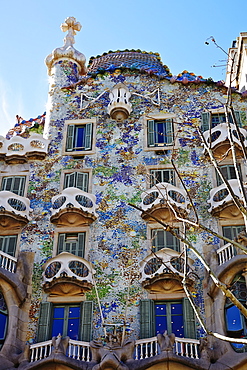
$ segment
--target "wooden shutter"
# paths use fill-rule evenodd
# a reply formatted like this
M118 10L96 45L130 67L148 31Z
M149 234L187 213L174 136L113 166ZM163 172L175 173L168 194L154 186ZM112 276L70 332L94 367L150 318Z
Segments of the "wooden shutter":
M154 336L155 334L154 310L154 301L149 299L145 299L140 301L140 338L149 338Z
M80 257L84 258L85 250L85 233L79 233L78 236L78 248L77 255Z
M81 316L80 321L81 325L80 330L80 336L79 340L88 342L91 340L92 334L92 326L93 306L93 301L82 301L80 305L80 314Z
M155 146L155 139L154 124L154 120L150 120L146 123L148 124L147 133L147 143L149 147Z
M85 125L85 150L90 150L92 146L92 123L89 123Z
M69 173L65 174L64 183L64 189L70 187L76 187L76 172L72 172L74 173Z
M50 302L43 302L40 307L40 311L38 327L37 342L42 342L47 340L50 339L51 333L51 325L53 304Z
M209 112L206 112L202 113L202 121L201 130L204 132L208 130L209 130L210 126L210 114Z
M166 140L166 144L171 144L173 141L173 132L174 134L173 125L173 120L171 119L167 119L165 120L166 128L165 138Z
M23 196L24 192L25 178L26 177L20 176L18 177L13 177L12 184L12 192L18 195Z
M82 173L78 172L77 175L75 187L77 187L77 188L86 192L88 191L88 177L89 179L88 173Z
M66 147L66 151L73 151L74 149L74 137L75 129L75 125L68 125L67 130Z
M186 338L196 339L196 334L195 317L193 309L190 303L188 298L184 298L183 301L183 306L184 326L184 334Z
M58 239L57 255L58 254L59 254L64 251L65 245L65 234L59 234Z
M239 127L242 127L241 112L239 111L234 111L235 119L236 117L236 122Z

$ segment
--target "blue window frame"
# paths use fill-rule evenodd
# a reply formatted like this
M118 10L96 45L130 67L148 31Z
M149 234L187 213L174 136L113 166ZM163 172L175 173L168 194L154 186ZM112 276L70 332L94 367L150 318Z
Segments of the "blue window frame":
M184 337L184 322L183 309L183 305L181 301L168 302L164 302L155 302L155 322L156 334L163 334L166 330L169 334L174 333L176 337Z
M228 299L226 299L225 308L225 316L227 333L230 337L237 338L247 338L247 319L243 316L238 308ZM246 307L247 291L245 278L239 274L234 279L232 285L231 290L235 297ZM243 344L235 343L231 343L233 348L237 352L247 352L247 345Z
M173 120L171 119L165 119L161 120L148 120L147 127L147 137L148 147L160 147L170 145L173 143L174 139L174 133Z
M7 306L2 292L0 290L0 348L1 348L4 342L6 336L8 320L8 315Z
M70 152L77 151L87 151L92 149L92 131L93 125L91 122L86 124L80 125L68 125L67 131L66 150L66 151Z
M66 305L64 306L54 306L53 311L52 333L52 337L54 336L58 336L59 333L63 336L68 336L72 339L77 340L79 339L80 319L80 306L78 305Z

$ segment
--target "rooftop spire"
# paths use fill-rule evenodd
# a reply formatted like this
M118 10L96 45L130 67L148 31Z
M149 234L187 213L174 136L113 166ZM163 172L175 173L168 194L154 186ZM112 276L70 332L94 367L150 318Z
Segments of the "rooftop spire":
M79 74L86 74L86 69L85 64L86 60L84 55L76 50L73 46L75 42L74 37L76 35L76 31L80 31L82 27L80 23L75 20L77 18L71 17L66 18L64 23L61 24L61 30L64 32L68 32L64 39L64 47L54 49L53 52L46 57L45 62L48 68L48 74L51 75L51 70L54 64L60 60L64 59L71 60L77 64L79 68Z

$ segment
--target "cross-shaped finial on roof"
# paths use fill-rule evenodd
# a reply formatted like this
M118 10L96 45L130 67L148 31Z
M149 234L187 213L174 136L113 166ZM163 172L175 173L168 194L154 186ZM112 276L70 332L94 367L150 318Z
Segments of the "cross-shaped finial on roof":
M77 22L75 17L70 17L66 18L64 23L61 24L61 29L63 32L67 32L68 30L68 33L64 39L65 46L72 45L75 43L74 36L76 35L76 31L80 31L82 27L80 23L81 22Z

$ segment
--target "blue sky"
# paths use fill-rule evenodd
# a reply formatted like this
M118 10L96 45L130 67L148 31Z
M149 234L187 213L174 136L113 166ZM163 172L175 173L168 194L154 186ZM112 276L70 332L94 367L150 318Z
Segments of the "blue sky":
M16 114L20 115L26 120L42 115L46 108L48 85L47 69L44 62L45 57L55 48L63 45L63 39L65 35L60 29L60 24L69 16L74 16L82 25L82 31L77 33L75 47L86 56L87 62L89 58L110 50L137 49L147 51L159 52L163 63L167 65L173 74L177 74L185 70L206 77L211 77L215 80L225 79L225 72L224 67L213 68L212 65L224 65L226 56L211 43L207 47L204 41L212 35L226 51L231 45L233 40L242 32L247 31L246 15L247 11L247 0L240 0L233 2L229 0L172 0L126 0L122 1L102 0L87 1L83 0L44 0L40 1L32 0L0 0L1 5L0 40L0 135L5 135L9 129L14 126Z

